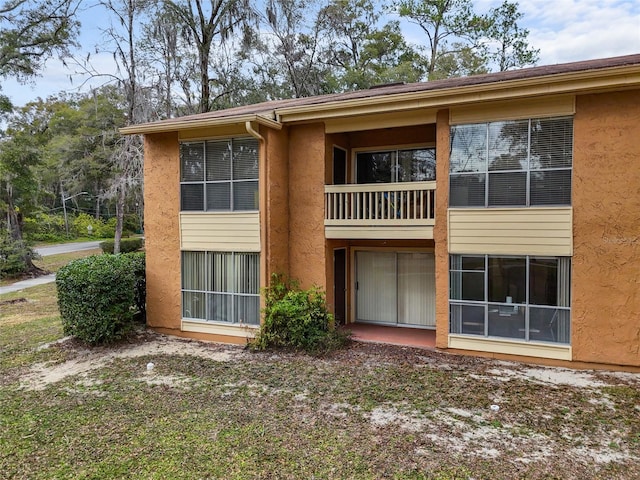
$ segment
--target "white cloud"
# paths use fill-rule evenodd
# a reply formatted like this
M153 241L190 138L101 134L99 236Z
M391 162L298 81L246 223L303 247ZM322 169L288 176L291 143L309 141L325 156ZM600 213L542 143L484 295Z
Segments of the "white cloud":
M522 0L519 9L525 14L523 25L530 30L530 43L540 50L540 64L550 64L630 54L640 53L640 3L635 1L593 0Z

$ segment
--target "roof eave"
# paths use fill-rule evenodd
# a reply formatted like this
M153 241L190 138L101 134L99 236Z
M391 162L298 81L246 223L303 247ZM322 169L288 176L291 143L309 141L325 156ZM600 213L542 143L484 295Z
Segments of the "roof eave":
M175 131L181 131L209 127L223 126L240 124L244 125L247 122L253 122L278 130L282 129L282 124L278 122L259 114L246 114L242 115L212 118L199 118L195 119L187 117L183 117L172 120L133 125L121 128L119 132L124 135L142 134L165 133Z

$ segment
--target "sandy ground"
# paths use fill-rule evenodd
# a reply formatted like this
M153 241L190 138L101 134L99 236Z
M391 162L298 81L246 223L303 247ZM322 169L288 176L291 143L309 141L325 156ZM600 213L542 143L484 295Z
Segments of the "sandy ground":
M370 412L364 412L352 405L327 403L323 408L325 414L339 419L355 413L366 416L372 428L394 428L424 436L445 450L482 458L497 458L508 448L522 452L517 461L523 463L558 460L558 451L575 461L585 464L605 464L612 462L639 462L622 443L620 431L601 431L596 441L589 439L567 449L566 442L535 433L517 434L517 428L502 421L501 428L492 428L491 423L500 420L501 396L498 391L486 409L473 411L461 408L437 409L428 416L402 403L377 406ZM36 364L21 377L21 389L39 390L74 375L78 376L77 386L92 383L91 373L108 365L118 358L149 357L160 365L163 355L186 355L222 362L236 362L253 355L240 347L226 346L147 333L140 342L109 349L83 349L74 344L75 358L60 364ZM634 388L640 388L640 374L581 370L535 366L492 360L479 360L483 368L469 368L468 376L480 380L488 380L500 384L513 379L548 386L578 388L590 397L589 402L613 409L613 403L601 388L614 385L630 385ZM177 389L188 389L197 379L175 375L159 375L153 365L140 372L139 381L154 385L162 384ZM431 352L414 358L423 359L426 366L448 370L456 361L454 356ZM294 399L303 406L308 393L297 392ZM261 395L270 388L263 385L248 385ZM567 432L566 438L580 439L580 432ZM63 345L72 341L68 338L55 342ZM416 451L417 455L429 455L433 453ZM279 354L275 354L267 359L277 358ZM640 416L640 404L636 408ZM40 348L47 348L52 345L44 345Z

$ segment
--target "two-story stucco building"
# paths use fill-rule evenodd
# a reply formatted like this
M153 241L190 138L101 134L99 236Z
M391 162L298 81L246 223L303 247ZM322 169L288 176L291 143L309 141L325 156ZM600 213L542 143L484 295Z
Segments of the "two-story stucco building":
M640 55L634 55L423 83L384 86L362 91L264 103L128 127L122 133L145 135L145 206L148 324L161 332L226 342L246 342L260 322L260 288L266 286L272 273L285 273L306 287L315 284L324 288L337 321L435 330L437 348L557 363L580 362L640 367Z

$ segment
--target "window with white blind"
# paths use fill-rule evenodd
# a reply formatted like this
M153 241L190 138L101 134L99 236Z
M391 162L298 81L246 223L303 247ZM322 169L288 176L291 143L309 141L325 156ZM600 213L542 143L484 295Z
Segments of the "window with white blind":
M180 143L181 173L181 211L245 211L258 210L258 142L252 138L237 138L225 140L188 142Z
M182 270L181 274L182 296L182 317L186 319L195 319L236 324L259 325L260 321L259 268L259 253L215 252L182 252Z
M573 117L558 117L451 126L450 183L449 205L455 207L549 206L571 204L571 184L573 136Z
M480 255L450 255L450 333L472 335L564 344L570 344L570 257L523 257Z

